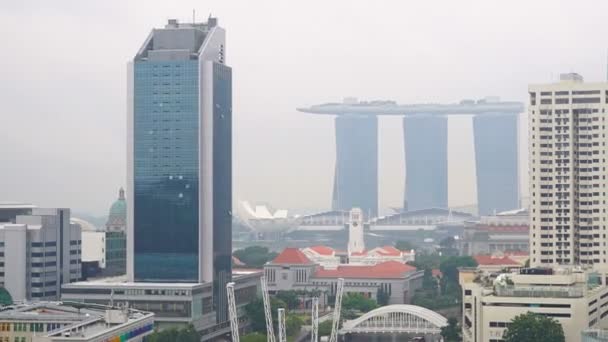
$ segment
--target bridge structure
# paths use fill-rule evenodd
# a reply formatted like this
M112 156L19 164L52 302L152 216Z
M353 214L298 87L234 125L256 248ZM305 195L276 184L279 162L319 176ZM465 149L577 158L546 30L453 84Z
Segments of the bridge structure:
M349 210L354 207L360 208L371 217L377 217L378 208L378 116L402 116L405 151L405 185L403 209L414 210L448 207L448 140L448 117L454 115L471 115L473 126L477 190L478 212L483 215L509 210L519 207L518 142L518 116L525 111L522 102L502 101L496 97L487 97L476 101L466 100L451 104L398 104L393 101L359 101L353 98L345 99L343 103L329 103L298 108L298 111L310 114L335 116L336 161L335 165L332 210Z
M344 322L341 330L339 331L341 335L352 334L400 334L425 335L429 341L439 341L440 337L441 328L448 324L447 319L441 315L431 310L419 306L411 305L400 304L384 306L373 310L356 319Z

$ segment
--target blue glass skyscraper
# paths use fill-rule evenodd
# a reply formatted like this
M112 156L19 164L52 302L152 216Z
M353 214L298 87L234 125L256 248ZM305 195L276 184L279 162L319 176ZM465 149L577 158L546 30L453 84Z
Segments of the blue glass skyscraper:
M218 26L214 17L206 23L183 24L171 19L165 28L153 30L129 66L128 171L128 259L127 272L131 281L146 282L213 282L215 306L220 320L226 320L225 285L231 278L231 213L232 173L231 118L232 114L231 69L225 63L225 31Z

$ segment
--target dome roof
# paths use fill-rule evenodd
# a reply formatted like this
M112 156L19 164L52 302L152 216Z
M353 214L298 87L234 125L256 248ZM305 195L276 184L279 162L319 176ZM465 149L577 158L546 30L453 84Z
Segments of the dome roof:
M125 224L126 220L127 211L124 190L123 188L120 188L119 193L119 198L114 202L110 208L108 219L108 225Z

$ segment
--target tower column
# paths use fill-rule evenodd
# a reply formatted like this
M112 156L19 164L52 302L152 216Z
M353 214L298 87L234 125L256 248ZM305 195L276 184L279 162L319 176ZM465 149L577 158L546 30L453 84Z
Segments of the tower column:
M447 208L448 204L447 128L447 117L443 116L419 115L404 116L403 123L405 148L406 174L404 209L413 210L432 208Z
M473 117L477 186L478 211L480 215L486 215L502 211L518 208L519 183L518 178L518 114L498 114L486 113Z
M338 116L335 120L336 138L336 159L333 194L332 209L347 211L353 208L361 208L365 217L377 217L378 199L378 132L377 117L373 115L355 115L347 114Z

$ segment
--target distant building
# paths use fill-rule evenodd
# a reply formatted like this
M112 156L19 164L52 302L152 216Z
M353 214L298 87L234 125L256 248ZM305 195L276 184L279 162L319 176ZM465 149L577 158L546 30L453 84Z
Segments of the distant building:
M361 264L346 264L321 266L308 258L303 252L296 248L287 248L272 261L264 265L264 271L270 292L285 290L319 290L326 295L334 295L338 278L345 278L345 293L359 293L369 298L375 299L379 290L389 294L389 304L398 304L409 303L414 292L422 286L423 271L418 271L415 267L396 261L386 261L371 265Z
M110 209L106 225L106 231L120 231L125 232L126 230L127 210L127 206L124 189L120 187L119 192L119 196L117 200L113 203Z
M14 302L50 300L55 300L59 298L61 285L81 279L81 234L80 227L70 224L70 210L62 208L38 208L32 205L24 204L6 204L0 204L0 260L0 286L5 287L11 295Z
M608 257L605 252L608 239L606 233L608 214L606 210L606 196L605 189L608 184L605 155L608 150L606 139L608 128L605 121L608 107L608 82L585 83L581 75L570 73L560 75L560 81L555 83L529 85L529 120L530 182L530 249L532 266L553 267L560 265L591 265L604 271L608 269Z
M505 330L509 325L512 319L518 315L531 312L556 319L562 326L566 341L571 342L589 341L581 338L581 331L588 328L608 328L608 289L602 276L598 273L573 269L552 270L548 269L524 269L518 273L502 275L495 279L475 269L460 270L460 281L463 291L463 303L462 334L464 342L484 342L501 341Z
M519 262L512 258L508 256L502 255L476 255L473 257L478 264L477 269L481 271L490 273L495 272L509 272L520 269L524 267L524 263Z
M497 252L505 252L522 251L527 252L529 249L529 216L527 210L522 209L512 211L504 212L489 216L482 216L479 221L470 221L465 224L463 233L458 242L458 246L461 255L493 254Z
M355 208L350 211L350 217L348 225L348 232L349 236L348 245L348 254L352 255L356 253L362 253L365 251L364 232L364 222L363 213L360 208Z
M32 304L24 304L11 307L0 312L0 341L39 342L84 342L117 341L134 342L143 341L144 337L152 333L154 326L154 314L133 309L105 307L98 305L85 305L73 303L49 302L40 302Z
M325 267L336 267L340 264L363 265L373 265L389 261L395 261L405 263L415 261L416 254L414 250L406 251L402 251L392 246L377 247L370 250L364 250L361 252L348 254L346 251L339 251L327 246L317 245L300 249L309 259L315 263Z

